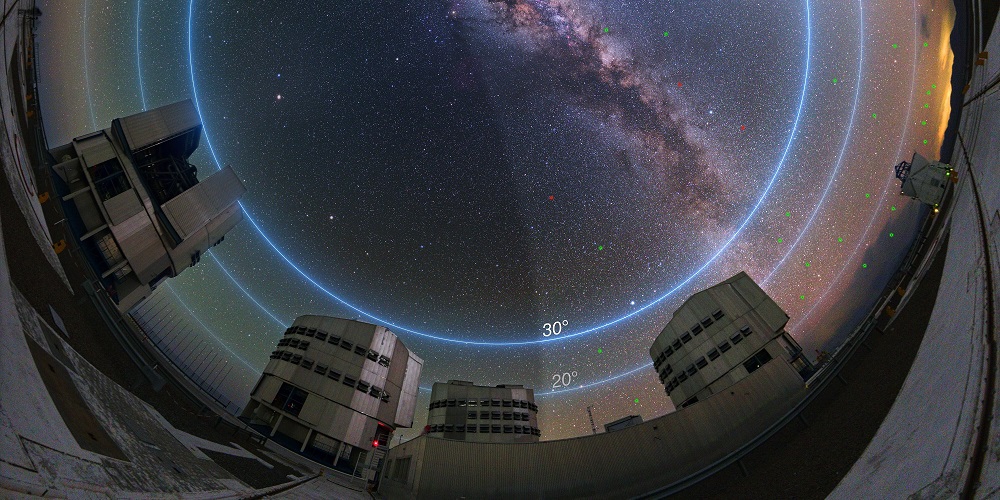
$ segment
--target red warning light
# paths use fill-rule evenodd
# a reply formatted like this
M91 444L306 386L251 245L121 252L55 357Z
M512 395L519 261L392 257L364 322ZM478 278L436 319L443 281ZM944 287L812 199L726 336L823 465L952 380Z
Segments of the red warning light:
M372 444L373 448L377 448L379 445L379 441L376 439L374 439Z
M682 82L678 82L677 85L678 87L682 87Z
M741 131L745 131L745 127L746 129L745 125L741 125L740 129Z
M552 195L551 195L547 198L551 201L552 200L554 200L554 196Z

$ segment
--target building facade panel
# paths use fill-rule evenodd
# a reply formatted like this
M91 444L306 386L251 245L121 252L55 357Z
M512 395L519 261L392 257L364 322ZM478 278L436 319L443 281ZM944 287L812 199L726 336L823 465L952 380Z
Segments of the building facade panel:
M717 461L766 429L806 395L799 373L786 364L770 363L739 381L731 390L719 393L693 406L614 432L536 443L483 443L444 439L425 435L392 448L387 457L387 467L378 490L386 498L535 498L558 499L601 498L629 498L682 479Z
M190 189L163 204L162 208L167 218L174 229L183 240L187 238L205 226L227 208L235 204L246 190L231 167L226 166L206 178Z
M661 382L677 408L693 404L734 383L774 358L793 365L804 377L811 373L811 367L798 346L783 330L789 318L746 273L740 273L728 280L693 295L678 309L653 343L650 353Z
M67 221L85 257L104 288L122 311L127 311L144 298L164 279L176 276L199 261L201 254L222 240L224 234L243 218L236 202L245 189L230 167L209 177L202 184L198 181L196 168L186 160L198 145L201 129L191 101L182 102L113 121L110 128L75 138L70 143L49 150L59 163L53 166L55 191L60 195ZM164 212L199 211L206 202L213 203L214 213L199 226L186 228L183 235L174 230ZM164 116L183 115L183 128L163 126ZM141 138L129 131L128 124L147 123L160 125L142 125Z
M405 409L407 397L398 387L405 387L408 377L418 381L423 360L408 351L392 332L382 327L350 320L318 316L303 316L296 319L278 342L242 416L248 422L271 434L281 444L306 454L315 460L344 470L369 463L376 441L386 443L402 417L412 423L412 414L399 416Z
M426 432L435 437L476 442L513 442L528 443L537 442L541 433L537 424L537 407L534 402L533 390L517 385L501 385L494 387L477 386L469 382L452 380L445 383L435 383L432 389Z

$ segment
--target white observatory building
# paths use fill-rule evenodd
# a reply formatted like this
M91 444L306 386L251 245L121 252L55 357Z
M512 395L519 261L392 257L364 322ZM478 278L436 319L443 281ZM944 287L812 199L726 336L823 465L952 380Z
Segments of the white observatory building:
M75 138L68 144L50 150L56 160L54 181L70 226L81 250L103 287L121 311L128 311L166 278L174 277L199 261L202 253L223 240L225 234L244 218L238 202L246 189L231 167L225 167L199 181L196 168L186 160L198 148L202 126L197 110L190 99L114 120L110 128Z
M908 196L930 206L937 210L944 196L949 179L953 182L957 181L954 171L950 165L937 161L930 161L919 154L915 152L911 162L904 161L895 166L896 177L902 181L901 194Z

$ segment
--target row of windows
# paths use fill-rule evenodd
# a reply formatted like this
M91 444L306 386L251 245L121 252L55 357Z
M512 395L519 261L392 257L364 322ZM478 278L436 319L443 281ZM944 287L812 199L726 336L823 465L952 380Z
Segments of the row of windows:
M676 351L680 349L680 345L683 343L685 344L691 341L691 335L686 332L679 339L675 340L673 344L668 346L654 361L654 365L658 371L661 364L665 362L667 358ZM744 326L739 332L733 336L733 338L740 337L748 337L754 331L748 326ZM737 344L741 341L737 340L732 343ZM726 352L724 349L722 352Z
M477 426L476 424L435 424L430 426L429 432L434 433L442 432L489 433L526 434L540 436L540 429L534 427L518 425L481 424Z
M429 409L433 409L445 407L474 407L479 406L486 407L490 406L499 407L513 407L530 409L537 412L537 405L529 401L519 400L483 399L479 400L475 399L466 399L449 399L437 400L430 403Z
M656 369L659 370L659 366L666 361L668 357L681 348L682 344L688 343L716 321L722 319L725 315L721 309L717 309L711 316L706 316L700 323L696 323L690 330L683 333L670 345L655 358L654 363Z
M294 326L287 329L284 335L289 335L296 334L314 338L319 341L325 341L330 344L337 345L346 350L351 351L358 355L366 357L372 361L376 362L385 367L389 366L391 359L375 351L360 345L355 345L351 342L336 335L329 334L321 330L314 328L309 328L302 326ZM286 346L306 350L310 344L308 340L293 339L284 338L278 341L278 347Z
M379 387L373 386L367 382L357 380L342 373L323 364L315 364L313 360L291 352L290 351L276 350L270 354L270 359L279 359L300 366L305 369L313 369L314 372L320 375L324 375L335 381L342 381L343 384L357 389L358 391L363 392L384 402L389 402L390 396Z
M739 344L744 338L749 336L752 332L749 326L745 326L728 340L723 342L707 352L705 356L699 358L666 384L665 390L668 395L676 388L690 377L694 375L701 369L706 367L709 362L717 359L724 353L731 349L733 345ZM662 384L673 372L673 368L668 363L659 373L659 377Z
M487 420L491 419L496 420L506 420L529 421L529 413L515 412L485 411L475 412L477 411L467 411L467 419L473 420L477 418L481 420Z
M277 342L277 347L288 347L295 348L303 350L307 350L310 343L309 341L302 340L294 338L291 339L287 338L283 338Z

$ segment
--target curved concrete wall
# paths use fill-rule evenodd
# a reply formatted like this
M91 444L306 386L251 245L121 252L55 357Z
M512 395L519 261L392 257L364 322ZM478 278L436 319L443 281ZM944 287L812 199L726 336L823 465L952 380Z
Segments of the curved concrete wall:
M972 459L983 415L993 414L992 428L987 427L989 445L981 471L981 483L974 497L983 498L1000 491L1000 437L997 402L990 408L983 408L988 376L988 337L998 335L989 327L987 287L992 286L994 297L1000 297L1000 168L1000 98L994 91L964 109L960 131L968 157L968 162L961 144L956 144L953 163L960 178L951 220L948 253L936 304L920 350L897 400L870 445L832 494L831 498L884 498L914 495L921 498L958 497L973 469ZM967 99L977 94L1000 75L1000 60L994 59L975 69ZM992 261L986 259L980 220L980 210L973 188L970 168L977 181L987 235L987 246ZM995 27L987 50L996 58L1000 53L999 25ZM987 266L991 266L993 283L987 282Z
M390 449L379 491L385 498L588 498L627 497L641 494L678 481L721 459L755 437L782 416L806 394L802 379L787 363L776 360L768 363L727 390L689 407L633 427L614 432L569 439L526 444L473 443L432 438L422 436Z

